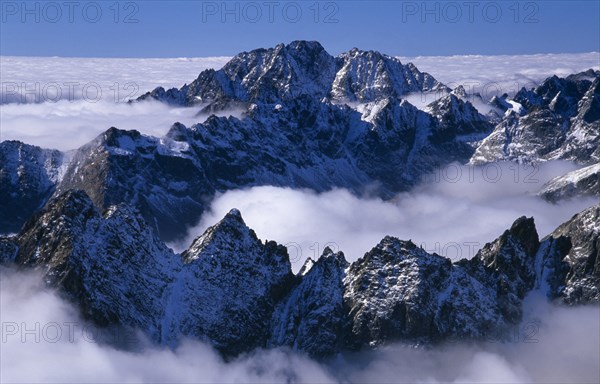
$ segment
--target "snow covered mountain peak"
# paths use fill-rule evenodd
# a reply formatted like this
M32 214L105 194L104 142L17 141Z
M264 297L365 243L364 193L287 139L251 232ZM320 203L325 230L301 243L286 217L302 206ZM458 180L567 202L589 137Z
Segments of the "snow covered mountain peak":
M188 106L200 105L203 111L208 112L247 105L251 103L266 103L273 104L284 103L302 95L307 95L318 100L330 98L339 101L352 101L369 102L388 97L397 98L407 93L446 89L443 85L428 74L420 72L414 65L403 65L398 59L373 51L365 51L354 49L337 57L329 55L320 43L312 41L294 41L287 45L281 44L269 49L262 48L238 54L220 70L208 70L203 72L190 84L178 89L165 90L160 87L141 96L138 100L155 99L169 103Z
M343 350L367 348L398 340L416 344L434 343L452 338L479 340L491 335L501 338L521 320L523 298L535 287L546 287L549 297L569 303L584 303L600 301L598 267L599 206L591 207L561 226L540 244L533 219L521 217L496 240L488 244L473 259L454 262L435 254L430 254L410 241L387 236L362 258L350 266L342 253L326 249L316 261L307 263L304 272L293 276L286 248L272 241L263 243L244 222L238 210L233 209L220 221L208 229L181 255L176 255L161 242L136 211L123 205L111 206L102 215L84 192L72 190L53 198L39 215L28 222L18 236L9 238L0 237L0 260L37 268L43 271L47 282L61 289L79 305L83 313L103 325L123 325L143 329L157 342L175 346L183 336L205 340L228 357L263 347L288 346L317 357L329 356Z
M470 162L475 164L501 160L510 160L528 163L541 161L561 159L568 160L584 165L589 165L600 161L600 82L600 71L590 70L562 78L554 76L547 79L539 86L534 89L521 89L512 100L506 101L514 106L507 111L505 116L490 135L481 142Z
M342 54L338 57L340 67L336 75L331 88L331 96L333 100L345 101L371 102L387 98L399 98L403 95L413 92L433 91L447 88L427 73L422 73L413 65L403 65L398 59L373 51L363 51L356 48L346 53Z
M216 224L210 227L200 236L193 241L189 249L185 251L182 255L183 260L188 263L196 259L203 254L207 254L213 257L219 257L227 252L233 255L242 256L238 251L241 249L261 244L254 231L247 226L244 221L239 210L231 209L223 219Z
M600 196L600 163L595 164L572 171L564 175L558 176L547 182L538 193L538 195L549 201L558 202L559 200L573 198L577 196Z

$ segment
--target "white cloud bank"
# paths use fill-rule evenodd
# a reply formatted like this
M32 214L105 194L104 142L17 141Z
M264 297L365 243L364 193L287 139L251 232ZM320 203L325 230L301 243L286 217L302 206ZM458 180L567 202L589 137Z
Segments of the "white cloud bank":
M166 134L173 123L177 121L189 126L204 119L195 116L199 110L192 108L173 108L161 103L151 101L132 104L107 102L103 101L92 103L81 100L72 102L65 100L54 103L26 104L16 104L2 105L0 115L0 140L19 140L26 143L52 149L67 150L75 149L91 140L112 126L127 130L136 130L154 136L161 137Z
M600 52L591 52L589 53L563 54L508 55L486 56L479 55L455 56L435 56L397 57L404 63L412 62L422 71L428 72L440 81L453 88L459 85L463 85L468 93L479 91L486 100L497 94L507 93L511 95L518 91L522 87L531 88L538 84L546 78L555 75L561 77L591 69L600 70Z
M46 103L40 105L24 104L0 105L0 140L19 140L49 148L68 150L84 144L111 126L126 129L137 129L146 134L162 136L176 120L186 124L202 122L203 118L193 118L198 108L184 109L153 104L133 107L123 104L122 100L134 98L158 86L179 87L194 80L202 70L210 68L218 69L228 61L229 57L199 58L152 59L63 58L57 57L18 57L0 56L2 71L0 95L4 103L15 98L21 102L21 93L30 93L29 97ZM412 61L422 70L430 73L441 81L453 86L463 84L467 90L478 91L487 96L500 90L510 92L523 86L531 86L554 74L562 76L591 68L600 69L598 63L600 53L585 53L581 54L564 54L497 56L401 57L402 62ZM411 95L410 100L419 106L434 100L436 95L427 96L423 102L420 95ZM61 100L53 103L59 93Z
M135 352L119 350L111 346L87 341L81 332L74 341L61 339L53 343L21 340L23 325L51 332L50 322L60 324L64 336L68 330L62 323L74 321L83 324L75 309L41 286L38 277L1 271L0 312L2 329L0 375L1 382L295 382L395 382L599 382L599 308L543 309L544 326L539 329L539 343L488 344L475 347L455 346L429 351L418 350L397 346L373 353L341 357L324 366L296 354L280 350L260 352L226 364L205 344L187 342L175 351L148 346ZM270 187L228 192L213 201L212 209L190 233L194 237L234 207L240 208L245 219L262 239L272 239L284 244L295 243L290 249L296 271L307 256L318 257L326 244L344 250L349 260L355 260L387 234L409 240L454 259L472 256L471 242L478 247L495 238L520 215L534 216L541 235L545 235L573 214L597 201L575 200L553 206L532 196L546 179L573 169L567 164L551 164L542 167L534 176L539 182L525 183L530 170L521 170L517 177L509 165L502 166L502 180L493 183L495 169L489 169L486 180L477 168L474 181L469 182L469 168L460 168L463 174L459 182L453 183L455 168L442 173L439 182L431 182L410 193L399 195L394 203L372 198L358 198L341 189L321 194ZM161 137L176 120L188 125L197 121L195 109L180 109L152 103L131 106L114 102L110 88L112 84L136 83L141 93L158 85L169 87L191 82L202 69L221 66L227 59L109 59L13 58L1 57L2 83L99 83L105 97L95 104L82 100L22 105L2 105L0 111L0 140L15 139L50 148L71 149L83 144L112 125ZM445 82L538 81L553 74L563 75L598 66L598 53L575 55L565 55L428 58L411 58L418 67ZM10 327L17 323L17 335Z
M211 68L220 69L231 57L177 58L88 58L0 56L0 64L2 68L2 95L13 93L13 85L17 85L17 91L30 91L38 85L41 92L45 89L51 93L54 85L59 84L64 98L72 97L82 99L82 90L85 85L89 85L90 97L94 96L95 84L99 85L104 96L135 97L158 86L162 86L166 88L179 87L194 80L202 70ZM482 56L478 55L398 57L403 63L413 62L421 71L428 72L441 81L450 85L463 84L467 89L469 84L478 84L476 91L484 91L483 86L489 84L497 84L502 91L509 93L517 91L523 86L531 86L552 75L564 76L589 69L600 69L600 52L584 53ZM73 95L67 92L69 87L65 85L75 83ZM485 88L492 92L492 86Z
M500 343L492 339L478 345L453 344L428 350L395 345L373 352L339 355L329 361L317 362L289 350L260 351L226 362L209 347L199 342L189 341L172 350L141 342L129 349L120 349L110 344L97 342L97 329L82 321L74 307L43 286L38 274L0 268L0 318L2 333L0 347L0 381L15 383L241 383L366 383L500 383L597 383L599 378L600 313L598 307L559 308L545 304L529 305L532 309L523 325L515 328L513 342Z
M232 208L239 208L246 222L262 239L274 240L287 246L296 272L307 257L319 258L325 246L343 251L350 262L356 260L373 247L387 234L422 245L427 251L441 254L455 260L472 257L477 250L500 235L520 216L533 216L540 236L545 236L574 214L596 203L596 199L578 199L557 204L548 203L534 195L547 180L573 169L574 165L563 162L544 163L537 168L509 163L496 164L483 167L451 166L430 176L425 183L408 193L399 194L392 202L366 197L360 198L345 190L338 189L319 194L314 192L267 186L227 192L217 197L212 203L210 211L203 216L197 227L190 229L187 240L171 246L178 251L184 249L209 226L221 219Z
M14 98L15 90L19 95L28 93L35 102L33 95L37 89L39 94L38 101L53 99L58 86L62 98L67 100L87 98L96 99L96 89L101 89L102 98L106 101L114 100L117 95L117 100L134 98L161 85L166 89L174 87L178 88L195 80L200 72L206 69L219 69L231 58L227 57L183 58L163 58L159 59L149 58L138 59L122 58L81 58L59 57L32 57L0 56L0 64L2 68L2 102L13 101L19 102L23 101L20 97Z

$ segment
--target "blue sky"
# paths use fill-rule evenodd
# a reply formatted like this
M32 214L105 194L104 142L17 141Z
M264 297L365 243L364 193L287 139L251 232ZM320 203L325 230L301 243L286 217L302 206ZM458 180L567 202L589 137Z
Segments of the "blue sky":
M412 56L422 55L551 53L600 51L600 1L370 1L172 1L8 1L2 0L0 10L0 54L26 56L132 57L178 57L231 56L239 52L300 39L320 41L330 53L337 54L355 47L377 50L393 55Z

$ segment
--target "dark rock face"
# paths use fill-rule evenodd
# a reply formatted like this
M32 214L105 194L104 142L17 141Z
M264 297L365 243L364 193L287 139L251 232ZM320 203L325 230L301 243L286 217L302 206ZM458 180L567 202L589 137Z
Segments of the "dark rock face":
M70 191L52 200L38 216L27 222L17 240L19 251L15 260L17 264L41 268L44 272L46 281L53 286L59 287L81 307L83 314L101 325L117 324L138 327L145 330L152 337L158 340L161 332L160 316L164 309L166 288L172 279L173 266L177 263L176 257L154 234L139 215L124 206L114 207L101 214L86 194L80 191Z
M538 265L539 287L551 298L569 304L579 304L598 303L600 299L600 205L596 205L577 214L570 220L560 226L542 242L538 256Z
M165 138L163 140L141 135L138 131L123 131L112 127L93 141L77 150L58 187L55 195L74 189L82 190L86 192L100 211L114 205L125 203L139 210L147 221L163 239L172 239L185 233L186 228L196 223L208 199L213 195L214 191L195 155L189 152L189 144Z
M546 79L538 88L531 90L523 89L516 94L513 101L522 107L519 111L512 109L496 127L493 133L481 143L471 161L476 164L500 160L514 160L529 162L558 159L570 160L585 165L595 164L600 160L600 112L600 72L590 70L585 72L563 78L553 77Z
M503 316L513 323L519 321L522 315L521 304L522 300L529 291L534 288L536 279L535 268L535 259L539 246L539 238L532 218L521 217L501 236L493 242L485 245L475 257L483 266L486 274L491 274L498 294L499 303ZM479 270L476 275L482 276Z
M539 238L532 218L529 219L522 217L515 222L510 229L506 231L502 236L493 242L485 245L477 254L476 258L480 259L484 266L494 272L501 281L514 286L513 292L521 299L533 286L535 282L535 255L539 247Z
M227 355L236 355L265 345L268 339L271 316L276 302L289 291L294 279L286 248L273 242L262 243L251 229L246 226L238 210L232 210L222 221L210 228L193 242L190 248L181 255L185 264L177 276L171 294L172 299L167 310L169 314L165 320L168 327L167 338L173 340L182 335L209 340L218 350Z
M16 243L14 238L0 236L0 264L7 264L13 262L18 252L18 247Z
M301 281L277 306L274 312L271 323L271 336L269 342L269 346L278 346L285 345L305 352L314 357L322 357L330 355L342 349L344 339L340 336L345 334L348 323L347 315L344 305L343 298L344 290L343 281L348 264L341 252L334 253L327 247L323 254L312 266L309 271L300 271Z
M60 179L60 168L63 162L64 155L60 152L55 150L48 150L14 141L5 141L0 143L0 200L2 204L0 211L0 233L17 233L25 221L40 209L54 191L56 182Z

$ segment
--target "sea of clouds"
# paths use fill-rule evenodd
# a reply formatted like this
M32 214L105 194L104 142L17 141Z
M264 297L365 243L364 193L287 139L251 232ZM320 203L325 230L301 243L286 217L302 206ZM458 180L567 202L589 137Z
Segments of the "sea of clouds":
M196 79L200 72L208 68L219 69L228 61L229 57L152 59L29 57L0 56L1 77L0 82L0 140L20 140L43 147L64 150L76 149L112 126L123 129L135 129L154 136L163 136L174 122L178 121L187 125L203 121L207 116L196 116L197 109L171 108L152 102L130 105L125 102L159 86L167 88L179 87ZM486 100L498 93L513 93L522 87L532 87L551 75L565 76L592 68L599 69L600 52L593 53L502 56L399 57L404 63L411 62L453 88L462 84L468 93L479 92ZM421 108L440 95L409 95L408 100Z
M317 362L288 349L261 350L226 362L209 346L197 341L185 341L178 348L170 349L150 344L136 331L112 332L110 337L101 337L103 331L84 321L73 306L43 284L41 276L33 272L18 272L0 266L0 310L1 338L0 381L14 383L52 382L57 383L265 383L558 383L597 383L600 376L598 362L600 358L600 307L561 308L549 305L534 295L528 299L528 311L523 325L516 327L510 343L501 343L491 336L486 342L468 345L454 343L430 349L409 347L397 343L373 352L342 354L325 361ZM130 345L126 348L118 347L125 341Z
M550 179L577 168L569 162L548 162L537 166L517 165L513 163L500 163L484 166L463 166L454 164L425 177L423 183L408 192L399 194L389 202L375 197L357 196L344 189L337 189L322 193L306 190L265 186L229 191L216 197L198 225L190 229L185 240L169 245L177 251L185 249L210 226L219 221L232 208L238 208L247 224L263 240L274 240L287 246L294 271L298 271L307 258L318 259L326 246L335 251L343 251L348 261L355 261L376 245L386 234L411 241L432 253L437 253L455 261L464 258L472 258L483 245L496 239L520 216L533 217L540 237L544 237L575 214L597 202L594 198L575 199L552 204L536 196L537 191Z
M2 331L0 350L0 382L286 382L516 382L565 383L598 382L600 308L556 308L531 298L528 318L536 320L534 343L529 329L518 329L514 343L503 344L492 342L469 346L456 344L430 350L395 345L370 353L340 355L328 362L317 362L287 350L260 351L226 363L209 346L190 340L174 350L154 346L140 339L131 347L95 341L83 332L75 332L71 339L65 323L78 323L80 331L86 324L72 305L45 287L37 274L1 269L0 311ZM597 201L581 199L551 205L534 196L546 180L576 168L570 163L552 162L535 169L503 163L484 167L452 166L428 176L420 186L387 202L370 196L357 196L340 189L322 193L265 186L219 194L184 242L170 245L181 250L205 229L222 218L231 208L238 207L247 223L260 237L287 245L296 271L307 257L318 258L325 246L343 251L350 262L357 259L387 235L411 240L428 250L454 259L471 256L486 242L494 240L520 216L534 216L541 237L551 232L556 226ZM131 105L123 102L157 86L172 87L193 81L201 70L221 67L229 58L165 59L92 59L0 57L1 72L0 140L20 140L43 147L67 150L80 146L112 126L162 137L176 120L187 125L202 121L195 108L175 108L152 102ZM424 57L400 58L404 62L413 61L420 69L453 86L460 84L478 93L477 84L497 83L502 91L510 93L515 84L538 83L552 74L563 75L598 67L598 53L558 55ZM57 324L62 337L54 338Z
M566 54L499 55L495 56L474 55L398 57L403 63L412 62L422 71L428 72L438 80L452 88L462 85L468 93L479 93L488 101L492 96L506 93L511 96L523 87L528 89L536 86L546 78L555 75L561 77L591 69L600 70L600 52L590 52L588 53Z

